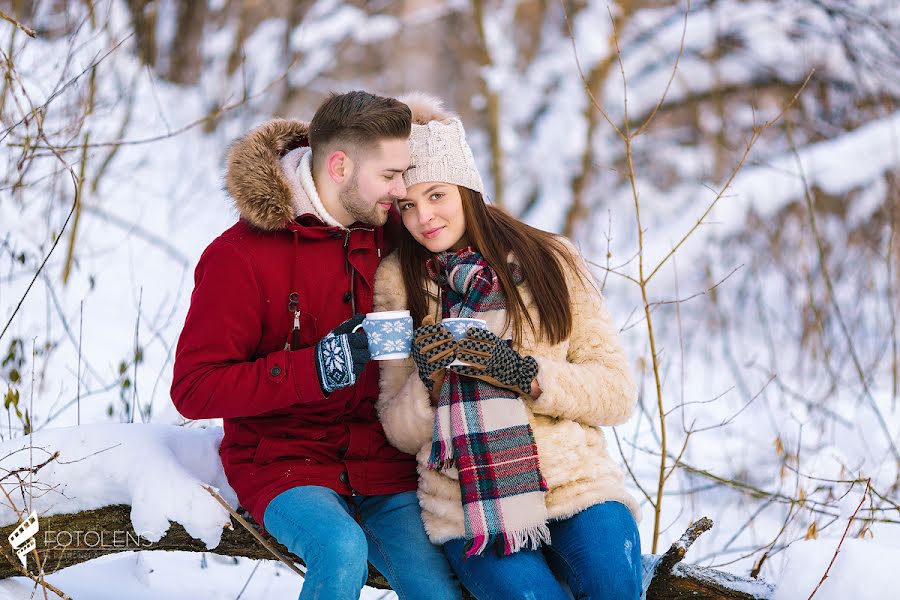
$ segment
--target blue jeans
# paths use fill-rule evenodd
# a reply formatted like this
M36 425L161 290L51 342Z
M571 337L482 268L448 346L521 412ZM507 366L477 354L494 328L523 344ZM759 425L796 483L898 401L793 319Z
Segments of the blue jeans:
M461 596L459 586L440 547L432 544L425 533L415 492L386 495L342 497L329 488L318 486L300 486L283 492L270 502L264 514L265 529L292 552L303 559L308 569L299 599L357 600L368 576L368 562L372 563L385 577L401 599L422 599L459 600Z
M631 512L623 504L611 501L593 506L569 518L549 523L552 543L539 550L523 550L501 557L492 547L480 555L464 559L464 539L456 539L446 542L444 548L452 567L466 588L479 600L571 600L561 581L569 586L576 599L605 600L621 599L636 600L641 596L641 555L639 534Z

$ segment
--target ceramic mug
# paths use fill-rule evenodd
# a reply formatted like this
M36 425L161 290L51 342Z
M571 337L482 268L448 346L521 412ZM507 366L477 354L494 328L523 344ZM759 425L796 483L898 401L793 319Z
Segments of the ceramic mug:
M483 319L464 317L459 317L455 318L444 318L441 322L453 336L455 340L459 340L466 336L468 328L473 327L487 329L487 322ZM454 360L449 366L466 364L458 360Z
M363 328L368 338L369 349L372 360L391 360L407 358L411 350L413 327L412 319L408 310L401 310L397 311L383 311L367 313L361 325L356 326L353 331Z

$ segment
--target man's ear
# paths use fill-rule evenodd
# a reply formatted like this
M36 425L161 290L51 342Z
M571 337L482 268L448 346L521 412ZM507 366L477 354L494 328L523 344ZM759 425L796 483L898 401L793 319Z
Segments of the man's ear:
M328 176L337 184L342 184L350 179L355 166L353 161L348 154L340 150L335 150L328 155L326 161L326 167Z

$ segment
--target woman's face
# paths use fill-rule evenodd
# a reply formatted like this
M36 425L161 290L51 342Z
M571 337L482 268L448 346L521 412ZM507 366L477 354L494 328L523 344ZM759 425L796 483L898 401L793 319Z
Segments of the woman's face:
M397 201L403 224L417 242L433 253L449 250L457 250L468 245L461 193L456 185L437 182L421 182L407 188L407 196Z

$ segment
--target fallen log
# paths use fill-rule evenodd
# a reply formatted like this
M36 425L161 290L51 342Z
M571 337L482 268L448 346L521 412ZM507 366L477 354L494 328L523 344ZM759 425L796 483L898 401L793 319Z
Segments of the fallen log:
M40 530L35 537L44 575L106 555L129 551L177 551L208 552L226 556L273 560L273 555L258 543L246 529L236 524L224 530L220 544L211 550L188 534L180 524L173 523L164 537L154 543L139 537L132 527L130 513L131 507L127 505L112 505L100 509L41 517ZM680 564L687 550L697 537L712 526L712 521L704 518L697 522L662 556L644 556L645 569L652 573L652 581L647 596L648 600L679 600L683 599L740 600L765 599L771 597L772 586L762 581L743 578L709 568ZM10 552L4 552L5 559L0 558L0 579L21 575ZM368 586L389 590L388 581L371 565ZM302 565L302 561L270 538L274 545L290 559ZM0 540L4 542L17 523L0 528ZM28 570L37 573L32 552L28 558Z

